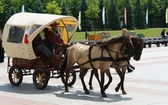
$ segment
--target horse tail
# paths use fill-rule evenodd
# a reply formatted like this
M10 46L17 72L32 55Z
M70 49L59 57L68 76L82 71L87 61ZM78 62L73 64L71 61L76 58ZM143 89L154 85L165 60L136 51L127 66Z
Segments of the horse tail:
M57 77L62 77L63 76L67 66L67 61L68 49L65 55L64 60L60 68L60 75Z

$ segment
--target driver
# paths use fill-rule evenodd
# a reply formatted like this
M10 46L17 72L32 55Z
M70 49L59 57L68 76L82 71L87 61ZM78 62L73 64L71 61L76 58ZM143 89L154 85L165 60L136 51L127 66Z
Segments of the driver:
M51 51L55 50L56 45L57 46L59 46L65 43L63 41L61 37L62 36L58 33L57 29L57 25L59 25L59 23L55 22L49 26L51 26L51 29L48 29L48 30L45 34L46 39L48 43L48 46L50 50Z

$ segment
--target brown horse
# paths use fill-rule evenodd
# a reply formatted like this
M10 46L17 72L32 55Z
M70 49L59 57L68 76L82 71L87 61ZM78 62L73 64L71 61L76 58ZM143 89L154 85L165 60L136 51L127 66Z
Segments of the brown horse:
M112 67L115 69L118 74L120 78L120 82L119 83L115 89L116 92L118 92L120 87L121 87L122 93L125 94L126 94L126 92L124 88L124 84L125 72L128 67L131 66L128 61L123 59L124 60L120 59L120 60L118 59L117 65L113 63L111 66ZM132 42L134 46L135 51L135 55L133 57L134 60L139 61L141 57L142 52L144 45L144 40L138 37L131 37ZM92 82L93 75L95 74L96 77L100 85L100 82L99 77L97 69L93 69L91 72L91 74L89 82L90 89L93 89ZM112 81L111 72L110 74L110 69L106 71L107 76L109 77L109 81ZM86 69L85 68L85 72L81 73L80 76L82 76L86 75L86 74L88 70ZM107 88L109 84L106 84L104 87L104 89L108 89Z
M68 48L66 54L65 58L66 58L61 68L60 69L62 73L60 73L62 76L66 68L66 77L65 90L66 92L70 91L68 89L67 83L68 79L68 75L71 69L73 69L75 63L77 63L80 68L80 72L84 71L83 70L82 68L100 69L101 73L101 81L100 86L102 97L106 97L105 91L103 87L104 87L104 74L115 61L115 59L117 59L120 54L128 56L133 56L135 51L129 36L128 36L120 35L122 36L115 37L100 44L93 46L86 45L80 44L75 44ZM89 92L84 82L83 77L81 77L81 80L86 94L89 93Z

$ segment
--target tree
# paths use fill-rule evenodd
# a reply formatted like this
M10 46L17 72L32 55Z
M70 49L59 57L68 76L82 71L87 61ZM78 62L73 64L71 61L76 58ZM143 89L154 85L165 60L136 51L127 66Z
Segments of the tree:
M78 18L79 12L80 10L80 6L81 0L68 0L68 4L67 5L71 13L70 14L76 18Z
M130 2L130 0L125 0L125 5L127 12L126 11L127 15L127 29L134 29L135 27L134 20L133 7Z
M4 7L1 1L0 2L0 13L3 13L4 11Z
M0 18L1 16L0 21L0 28L4 27L3 26L3 19L2 16L4 15L2 15L4 11L4 7L2 2L0 0Z
M20 4L20 0L1 0L2 6L3 4L4 9L3 13L0 14L0 25L3 27L7 20L15 13L20 12L19 9Z
M21 2L19 7L21 7L21 5L24 5L24 11L27 12L33 12L33 8L31 7L34 7L35 3L34 5L34 0L20 0Z
M158 26L163 27L167 27L166 20L166 10L168 6L168 0L162 0L164 1L161 0L160 3L161 1L160 6L161 15L159 16L160 20L160 25Z
M35 13L45 13L45 11L42 4L41 0L36 0L35 3L33 11Z
M61 15L68 15L68 12L66 4L64 2L62 3L61 12L62 10Z
M85 0L82 0L80 7L81 15L81 27L82 31L86 31L86 30L90 31L92 29L92 25L90 20L88 18L85 13L86 10L87 12L88 6Z
M58 3L54 0L52 1L48 3L47 2L46 9L47 13L52 14L60 14L61 13L61 9L58 5Z
M107 13L107 25L109 29L112 29L117 30L121 28L120 25L120 18L118 9L118 5L116 1L114 0L109 0L108 4Z
M141 29L145 29L145 12L142 10L144 10L142 5L141 0L136 0L134 13L135 15L135 21L136 19L135 24L136 28Z
M98 17L100 18L96 19L96 26L94 26L98 29L99 29L103 30L104 28L104 27L102 19L102 10L104 6L106 8L104 4L103 0L98 0L99 2L99 7L100 11L98 15L100 16ZM106 15L106 12L105 13ZM105 17L106 17L106 16L105 15Z
M97 0L91 0L89 3L88 9L85 11L85 13L87 17L94 20L94 30L95 28L95 19L99 18L99 15L98 15L100 11L99 8Z
M148 0L147 5L148 5L149 15L149 27L157 27L159 24L160 16L159 18L160 14L161 14L159 5L157 1L155 0Z

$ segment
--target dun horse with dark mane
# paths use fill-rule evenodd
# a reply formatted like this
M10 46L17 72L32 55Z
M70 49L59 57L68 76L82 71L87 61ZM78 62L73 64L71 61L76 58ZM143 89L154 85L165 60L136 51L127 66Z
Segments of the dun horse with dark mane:
M118 92L120 87L121 87L122 93L122 94L126 94L126 92L124 88L124 84L125 74L126 69L130 66L132 66L129 63L130 58L126 59L123 59L126 57L124 57L121 55L120 55L121 57L115 60L118 62L116 64L114 63L110 66L115 69L119 76L120 77L120 81L115 89L116 91L117 92ZM142 51L144 47L144 40L138 37L131 37L132 42L135 50L135 53L133 57L134 60L139 61L141 57ZM93 69L91 72L91 74L89 82L90 89L93 89L92 82L93 75L95 74L96 77L100 85L100 82L99 77L97 69ZM109 81L112 81L111 72L110 74L110 69L106 71L107 76L109 77ZM80 77L84 77L86 74L88 70L89 69L81 68L84 69L85 69L85 71L83 70L83 72L81 72ZM107 84L103 87L106 89L109 84Z
M135 54L134 47L133 48L132 42L129 36L125 35L120 35L122 36L115 37L100 44L92 46L80 44L77 44L73 45L67 49L65 60L63 64L60 69L61 69L61 75L63 75L63 72L66 71L66 77L65 90L66 92L70 91L68 89L67 83L70 70L72 70L74 66L75 63L77 63L80 68L80 72L82 72L83 69L81 68L94 69L100 69L101 75L101 79L100 86L102 97L107 97L105 92L104 85L104 74L108 69L109 71L110 66L113 64L120 54L131 57ZM83 80L81 79L86 94L89 93L89 92Z

